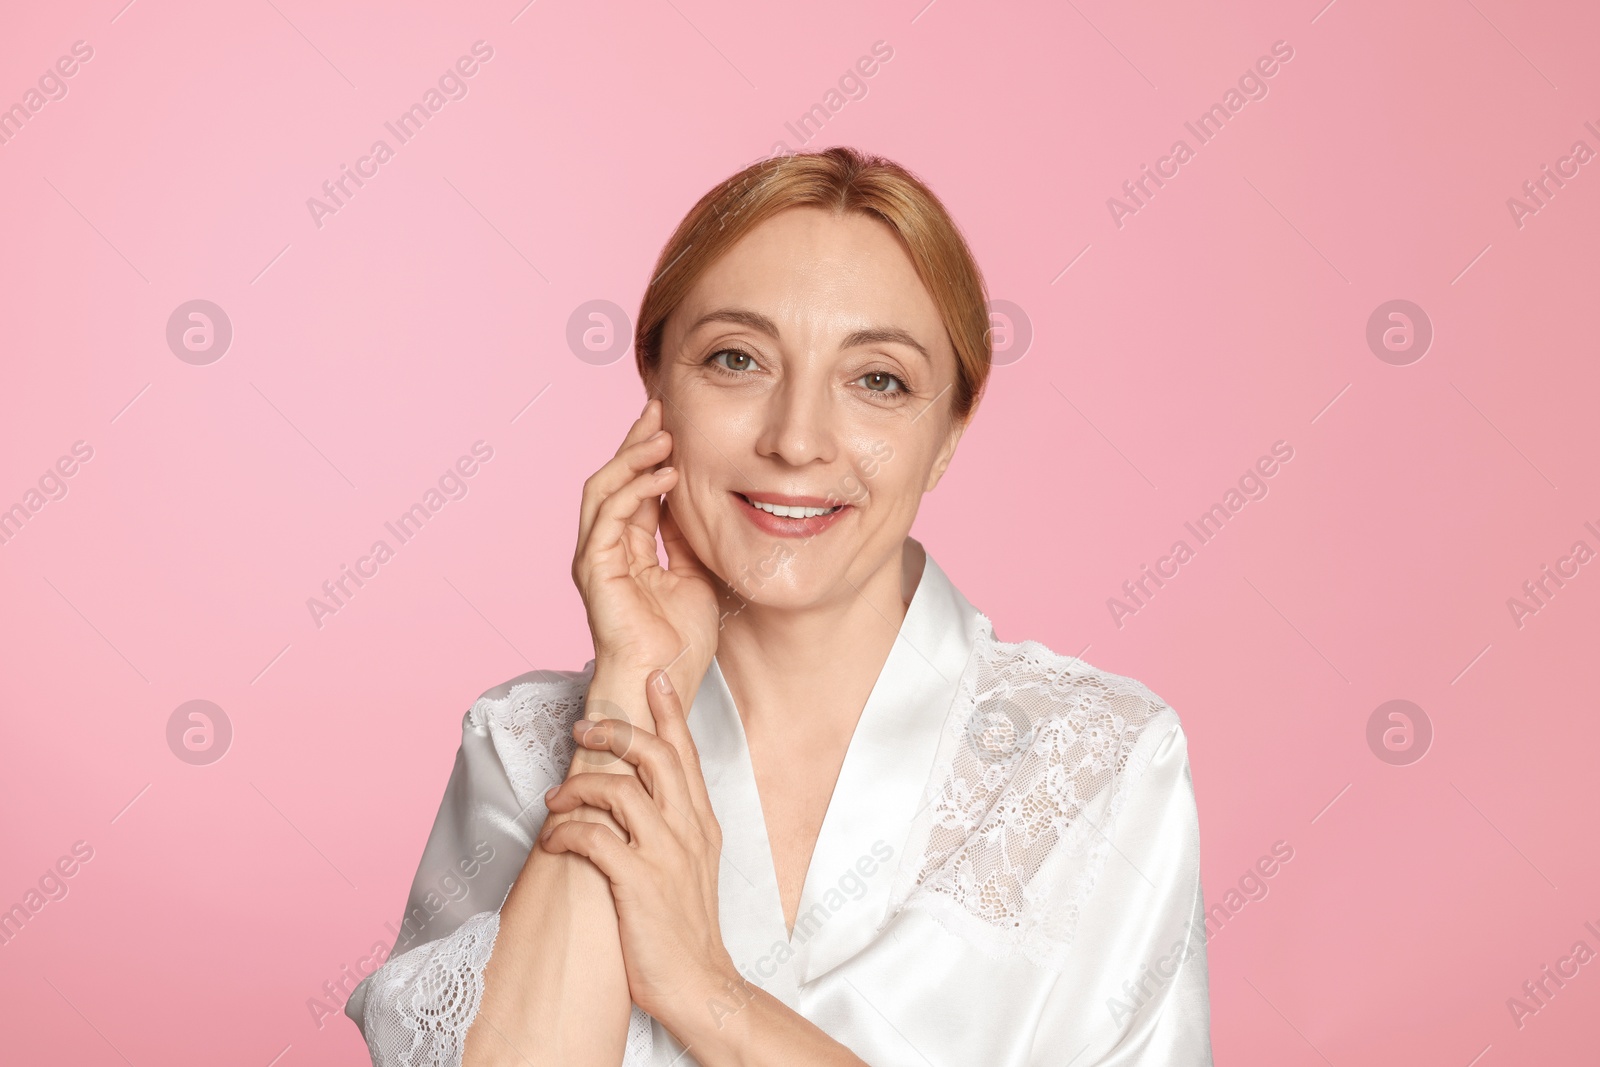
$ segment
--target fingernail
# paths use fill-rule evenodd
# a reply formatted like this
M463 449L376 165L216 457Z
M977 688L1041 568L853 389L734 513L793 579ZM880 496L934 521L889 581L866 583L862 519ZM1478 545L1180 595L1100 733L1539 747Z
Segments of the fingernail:
M541 831L540 836L540 841L547 840L551 835L555 827L553 824L547 823Z
M659 469L656 473L658 478L663 479L674 471L675 468L671 466L666 466Z
M665 695L670 695L673 691L672 683L666 670L661 670L658 674L655 680L655 686L659 692Z
M577 738L581 741L586 733L596 725L592 721L585 719L579 719L574 725L574 732Z
M554 797L561 787L558 785L552 787L545 792L545 799L548 801Z
M646 438L646 441L653 441L663 436L665 432L664 430L657 430Z

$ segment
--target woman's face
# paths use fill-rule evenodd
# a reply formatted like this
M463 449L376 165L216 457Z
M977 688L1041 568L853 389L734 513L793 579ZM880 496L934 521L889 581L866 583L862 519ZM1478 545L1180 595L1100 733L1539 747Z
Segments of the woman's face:
M871 217L806 207L789 209L756 226L706 272L667 321L652 394L661 396L680 479L668 496L670 510L697 556L745 602L795 609L848 595L887 564L896 564L923 494L936 486L964 428L950 417L957 361L936 306L890 227Z

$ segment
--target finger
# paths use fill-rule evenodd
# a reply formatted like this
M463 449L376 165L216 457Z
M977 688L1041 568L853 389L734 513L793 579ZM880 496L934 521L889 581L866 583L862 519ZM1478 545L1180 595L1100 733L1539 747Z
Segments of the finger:
M617 455L630 445L645 439L662 426L664 406L654 398L649 398L617 450Z
M619 839L615 833L598 823L571 820L552 826L547 824L545 831L541 832L540 845L548 852L555 853L568 852L585 857L595 864L615 886L629 883L641 860L636 850Z
M641 560L649 564L659 566L659 555L656 542L656 536L661 510L662 497L651 495L644 500L636 511L625 520L625 540L631 567L632 561Z
M644 554L650 557L654 557L655 532L658 528L661 509L661 496L651 495L644 500L636 511L626 519L627 526L634 536L648 542L648 550Z
M597 513L605 501L640 473L663 461L671 453L671 435L663 431L659 437L649 437L625 446L610 460L585 481L580 504L580 521L578 542L580 550L588 537Z
M673 747L689 799L703 822L714 821L714 815L695 743L689 730L680 699L666 670L658 670L646 683L648 706L655 720L657 738Z
M581 719L574 723L574 737L587 750L608 750L639 769L638 780L664 818L669 815L684 823L697 821L697 813L676 747L655 734L619 719L603 719L595 721Z
M582 550L584 556L590 558L621 543L631 518L646 499L657 498L677 483L677 468L665 467L659 470L649 471L639 475L606 498L597 512L586 544ZM652 547L654 542L654 530L650 530Z
M583 772L571 776L548 793L546 800L547 809L553 814L568 812L585 805L609 812L627 834L630 840L642 847L660 840L668 832L654 801L638 778L630 774L598 772Z

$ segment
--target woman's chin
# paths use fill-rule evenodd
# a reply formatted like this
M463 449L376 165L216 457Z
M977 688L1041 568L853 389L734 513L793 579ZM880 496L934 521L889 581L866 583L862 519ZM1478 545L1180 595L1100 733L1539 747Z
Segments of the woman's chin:
M848 590L844 566L830 566L829 561L804 559L800 553L787 560L777 552L737 559L724 569L720 567L713 568L723 579L731 594L733 606L724 605L724 610L741 610L748 605L779 610L797 610L817 606L838 595L841 588Z

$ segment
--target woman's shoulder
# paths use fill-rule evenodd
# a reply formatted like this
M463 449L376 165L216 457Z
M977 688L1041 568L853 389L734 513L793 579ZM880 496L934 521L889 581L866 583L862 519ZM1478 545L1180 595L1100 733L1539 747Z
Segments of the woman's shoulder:
M907 907L925 909L986 953L999 957L1020 954L1049 969L1063 966L1073 943L1077 920L1113 850L1122 810L1140 790L1158 808L1164 795L1188 780L1181 770L1157 782L1145 772L1158 760L1164 768L1186 766L1186 748L1176 712L1144 683L1054 651L1038 641L1000 642L986 618L979 616L973 654L961 679L965 716L952 716L930 788L928 810L919 826L920 862L909 867L900 888ZM1114 847L1125 857L1137 848L1126 839Z
M1101 668L1076 656L1059 653L1037 640L1000 641L987 618L979 615L972 665L962 680L969 700L980 719L992 721L997 717L1015 725L1022 735L1033 739L1048 734L1096 737L1125 754L1144 738L1157 739L1182 730L1178 714L1162 697L1140 680Z

